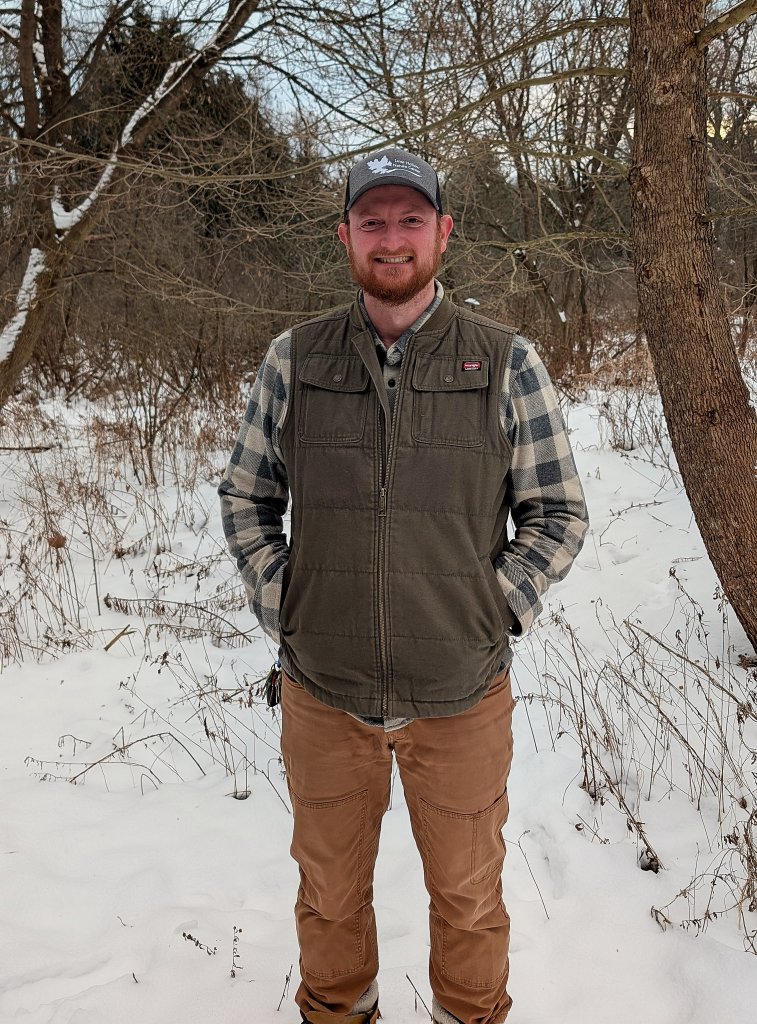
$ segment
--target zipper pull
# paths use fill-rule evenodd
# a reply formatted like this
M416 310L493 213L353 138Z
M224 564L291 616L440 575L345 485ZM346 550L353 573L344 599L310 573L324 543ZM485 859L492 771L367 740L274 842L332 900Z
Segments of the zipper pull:
M379 495L379 516L386 516L386 487L381 487Z

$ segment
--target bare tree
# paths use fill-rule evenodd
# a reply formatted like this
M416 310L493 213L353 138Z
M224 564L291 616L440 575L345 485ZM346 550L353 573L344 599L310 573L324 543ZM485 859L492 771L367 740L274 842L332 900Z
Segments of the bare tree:
M641 320L645 329L673 445L696 520L715 569L752 646L757 650L757 423L731 335L724 292L716 270L713 219L708 200L707 47L723 32L757 11L757 0L740 3L708 24L703 0L630 0L630 67L636 107L631 185L633 249Z
M623 70L626 21L623 4L610 0L589 7L582 2L562 4L558 21L550 4L523 2L501 11L488 3L459 0L456 6L465 25L469 48L480 69L491 103L486 115L486 135L515 179L517 191L516 218L495 218L503 261L533 300L522 309L546 350L553 373L559 374L571 367L585 373L591 364L595 337L590 290L599 275L608 271L607 253L625 248L627 225L624 188L619 189L625 170L629 141L627 129L631 105L629 84ZM509 88L514 81L523 84L521 89ZM498 245L494 235L489 244Z
M231 0L223 11L212 1L192 11L199 28L196 47L184 57L172 62L151 94L129 114L113 140L108 157L90 162L89 187L72 190L71 160L68 151L70 121L80 115L87 89L102 62L106 38L134 1L129 0L107 7L94 31L76 46L70 41L86 35L86 9L76 11L81 23L66 25L61 0L22 0L18 21L13 14L3 16L2 37L17 52L19 87L3 96L2 117L13 133L15 186L31 196L32 206L26 249L26 262L9 319L0 333L0 406L8 399L37 342L59 282L86 237L102 207L116 195L134 153L239 40L249 20L261 5L261 0ZM83 164L76 162L79 176Z

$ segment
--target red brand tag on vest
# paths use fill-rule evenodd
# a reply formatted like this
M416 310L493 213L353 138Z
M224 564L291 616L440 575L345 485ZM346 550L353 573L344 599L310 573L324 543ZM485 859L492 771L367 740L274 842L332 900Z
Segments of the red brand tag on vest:
M465 360L462 364L463 371L476 371L481 370L482 366L482 362L479 360Z

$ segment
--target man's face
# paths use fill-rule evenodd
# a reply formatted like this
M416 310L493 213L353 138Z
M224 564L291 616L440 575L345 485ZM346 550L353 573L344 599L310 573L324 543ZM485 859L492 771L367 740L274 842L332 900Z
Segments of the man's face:
M451 216L438 216L434 206L419 192L411 187L399 185L384 185L372 188L358 199L349 211L349 222L340 224L338 234L348 253L352 275L366 294L388 305L400 305L407 302L424 289L437 273L453 224Z

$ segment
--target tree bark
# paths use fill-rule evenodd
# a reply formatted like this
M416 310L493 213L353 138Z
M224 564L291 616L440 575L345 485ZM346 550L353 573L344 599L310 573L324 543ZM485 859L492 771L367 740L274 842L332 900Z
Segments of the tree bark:
M44 262L34 281L34 290L25 309L23 303L18 304L17 314L22 322L17 332L10 331L10 339L5 335L12 322L6 326L0 334L0 391L0 410L13 393L13 389L32 355L50 313L57 290L57 283L62 271L68 262L68 253L53 247L34 247L29 257L29 264L37 254Z
M694 0L630 0L630 70L635 99L635 119L632 166L630 171L631 227L641 323L645 329L673 447L702 539L724 590L753 647L757 650L757 424L731 336L724 294L716 272L713 228L708 216L707 176L708 154L705 53L696 48L697 33L704 25L704 1Z

